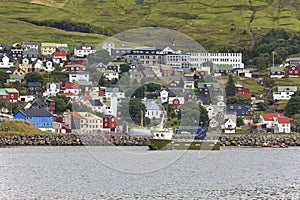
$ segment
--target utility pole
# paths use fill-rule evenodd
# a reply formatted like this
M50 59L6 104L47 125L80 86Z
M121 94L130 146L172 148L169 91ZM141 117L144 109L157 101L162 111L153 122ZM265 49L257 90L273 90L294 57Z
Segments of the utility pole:
M274 66L274 51L272 52L273 56L273 68Z

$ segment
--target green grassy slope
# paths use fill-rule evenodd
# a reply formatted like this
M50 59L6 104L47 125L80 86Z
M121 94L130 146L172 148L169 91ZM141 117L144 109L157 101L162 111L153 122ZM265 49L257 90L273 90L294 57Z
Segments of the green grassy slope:
M11 131L7 132L1 132L0 130L0 134L36 134L43 133L42 131L37 128L32 124L28 122L24 121L9 121L3 122L4 121L0 122L0 128L3 127L7 127L11 129Z
M122 31L134 28L152 26L157 26L171 28L184 33L198 41L205 47L212 49L225 46L238 47L243 47L251 44L251 30L258 36L270 28L284 28L290 31L300 31L300 0L254 0L256 1L246 0L237 1L235 0L205 0L201 1L195 0L144 0L142 4L137 4L135 0L20 0L2 0L0 3L0 34L1 42L10 43L17 42L21 40L53 41L58 42L64 41L73 44L77 43L81 41L88 43L97 44L107 37L99 34L90 35L60 31L54 28L50 28L42 27L19 21L20 18L41 22L59 22L63 21L75 24L87 24L93 30L109 35L113 35Z

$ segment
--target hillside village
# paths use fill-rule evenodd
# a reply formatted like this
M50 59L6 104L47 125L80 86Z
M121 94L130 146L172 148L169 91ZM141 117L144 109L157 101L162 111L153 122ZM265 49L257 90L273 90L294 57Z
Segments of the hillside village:
M168 118L167 125L174 128L180 126L186 116L182 115L182 106L193 103L204 109L200 118L193 126L203 126L211 130L221 127L224 133L248 132L263 133L261 132L282 133L296 132L300 125L292 116L297 117L297 110L293 113L289 112L287 108L291 99L299 94L297 82L300 78L300 58L291 58L279 66L272 66L266 71L258 71L254 69L246 69L242 61L243 53L199 52L185 52L172 45L155 45L151 47L134 47L122 46L116 47L113 42L104 42L101 50L89 44L77 44L72 52L67 44L25 42L8 46L0 43L0 114L1 120L24 120L30 122L42 131L61 133L79 133L85 131L130 133L130 129L141 121L141 126L146 126L152 122L159 122L166 111ZM129 113L124 115L126 108ZM124 103L129 101L129 107ZM134 108L130 107L133 101Z

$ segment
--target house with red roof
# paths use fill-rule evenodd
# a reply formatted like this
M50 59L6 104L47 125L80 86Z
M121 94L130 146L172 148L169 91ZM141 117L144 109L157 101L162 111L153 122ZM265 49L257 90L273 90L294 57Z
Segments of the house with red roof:
M79 95L80 91L81 91L80 86L78 83L74 82L67 82L65 85L65 89L64 93L66 94L70 94Z
M262 113L260 117L260 122L266 124L266 128L274 131L274 133L290 133L291 130L290 125L290 119L282 114L280 113Z
M61 59L63 61L67 61L67 52L64 51L60 52L56 52L58 51L54 52L53 57L55 59Z
M243 96L249 99L251 99L251 94L250 89L245 87L241 85L236 84L235 86L236 88L236 96Z
M300 77L300 64L290 64L288 67L288 76L291 77Z

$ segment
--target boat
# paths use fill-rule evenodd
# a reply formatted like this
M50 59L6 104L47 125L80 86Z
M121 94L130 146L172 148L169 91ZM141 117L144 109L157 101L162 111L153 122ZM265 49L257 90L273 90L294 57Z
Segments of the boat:
M154 128L150 131L152 136L149 140L149 142L148 146L150 150L220 150L220 141L216 140L204 140L203 137L203 131L201 127L197 130L197 133L194 139L176 139L173 137L174 133L173 129L169 128L165 128L163 127L163 123L161 123L159 127Z
M131 135L149 136L151 136L151 134L150 129L149 129L146 127L144 127L144 120L143 118L144 114L142 110L141 111L141 119L140 126L136 128L130 128L129 133Z

